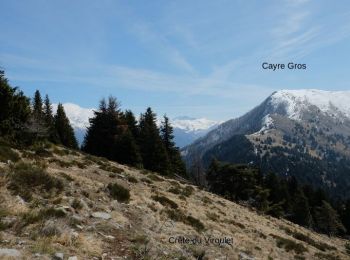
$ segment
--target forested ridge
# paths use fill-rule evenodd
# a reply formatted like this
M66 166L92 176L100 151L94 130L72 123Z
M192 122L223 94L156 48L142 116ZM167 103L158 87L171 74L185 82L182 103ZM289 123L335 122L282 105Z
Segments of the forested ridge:
M122 111L118 101L115 97L111 96L107 99L102 99L90 122L81 150L86 153L107 158L113 161L168 176L182 176L190 179L203 187L230 200L242 203L254 208L260 213L270 215L277 218L285 218L295 223L329 235L345 235L350 233L350 201L333 200L321 189L316 189L309 185L301 185L293 178L281 178L272 173L263 176L260 169L245 165L238 165L222 163L214 160L207 171L205 180L196 180L196 171L202 171L199 166L191 169L191 174L187 175L186 170L179 151L174 142L173 130L168 118L165 114L161 124L158 128L156 114L149 108L137 119L131 110ZM32 99L28 98L17 88L11 87L2 70L0 76L0 130L1 146L10 146L18 149L31 147L39 152L47 142L62 145L72 149L79 149L72 127L66 115L62 104L58 104L56 113L53 112L50 100L47 94L43 100L40 92L36 91ZM1 153L7 150L0 149L0 154L0 158L3 162L7 157Z

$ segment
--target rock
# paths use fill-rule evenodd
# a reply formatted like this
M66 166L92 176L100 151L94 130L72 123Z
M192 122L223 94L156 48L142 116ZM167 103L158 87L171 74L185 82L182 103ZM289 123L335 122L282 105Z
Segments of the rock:
M78 260L77 256L70 256L72 257L68 257L68 260Z
M115 210L119 209L120 208L120 204L117 200L113 200L111 203L111 208Z
M107 220L111 219L111 215L107 213L103 212L95 212L90 215L95 218L99 218L102 219Z
M76 240L79 236L79 233L74 231L72 231L71 234L72 239Z
M83 230L83 226L79 225L76 225L76 228L80 230Z
M0 258L2 257L7 258L5 257L12 258L10 257L17 258L21 257L21 252L15 249L1 248L0 249Z
M61 253L58 252L54 254L53 259L56 260L63 260L64 259L64 255L65 254Z
M1 221L4 225L9 227L12 226L13 226L13 224L17 221L17 217L11 216L11 217L9 216L5 216L7 217L3 217Z
M85 200L81 198L80 201L83 209L88 210L90 209L88 205Z
M240 252L239 255L239 260L255 260L255 257L251 256L250 256L247 254L243 252Z
M26 203L18 194L16 197L17 202L20 204L25 205Z
M115 237L110 235L106 235L105 237L106 239L111 241L115 240Z

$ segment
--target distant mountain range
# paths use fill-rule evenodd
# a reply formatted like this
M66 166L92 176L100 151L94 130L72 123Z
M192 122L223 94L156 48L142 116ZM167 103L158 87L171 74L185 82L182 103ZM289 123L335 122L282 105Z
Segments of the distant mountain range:
M197 158L201 158L204 167L208 167L212 158L233 163L247 163L261 167L264 172L272 171L283 176L295 176L299 181L328 189L335 196L343 196L350 197L350 91L292 90L283 90L272 93L264 102L241 117L224 122L190 145L182 148L182 154L189 167Z
M182 147L191 143L198 138L203 136L211 130L215 128L219 123L218 121L215 121L204 118L193 118L185 116L180 116L182 117L177 117L171 120L172 125L174 129L174 136L175 142L178 147ZM89 118L93 117L93 108L83 108L78 105L70 103L63 104L66 113L74 130L79 143L82 144L86 131L86 129L89 125ZM54 112L56 109L58 104L54 104L53 106ZM158 123L160 124L160 119Z

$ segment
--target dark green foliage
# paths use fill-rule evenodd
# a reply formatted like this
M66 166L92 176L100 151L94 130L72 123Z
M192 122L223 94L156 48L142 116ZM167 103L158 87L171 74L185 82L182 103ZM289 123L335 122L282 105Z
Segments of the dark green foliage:
M170 169L169 169L172 174L183 175L181 176L186 176L186 168L184 163L181 157L181 155L178 147L175 146L173 131L173 127L171 125L169 121L169 119L165 114L160 130L162 140L167 154L170 161Z
M109 97L107 104L104 99L100 101L99 110L94 112L94 117L90 119L90 125L84 140L83 149L86 152L98 156L107 158L121 163L141 167L141 159L138 146L133 133L137 133L135 122L133 122L134 118L132 114L128 113L127 119L119 109L119 104L115 97Z
M47 94L45 97L44 103L43 114L43 118L47 128L48 134L48 140L54 143L59 143L59 139L55 125L55 119L53 115L53 112L51 103L48 96Z
M276 245L281 248L284 248L287 252L292 251L293 251L298 254L303 254L303 253L308 251L306 247L303 244L295 242L292 240L288 239L275 235L272 234L270 235L276 239Z
M199 232L205 229L205 227L203 223L199 220L191 216L188 216L186 217L184 222L187 224L192 226L193 227Z
M329 235L329 236L334 235L341 233L343 233L346 231L344 227L339 218L337 211L333 209L331 205L328 202L324 201L323 202L321 206L317 208L316 212L316 216L315 218L319 231L323 232Z
M19 138L22 137L22 133L25 124L30 114L30 110L29 99L24 96L23 92L19 91L18 88L14 88L10 86L4 72L0 70L0 136L4 136L8 139L15 141L15 138Z
M178 209L168 209L165 211L169 218L175 221L182 222L185 224L192 226L197 232L200 232L204 230L205 228L204 224L199 220L195 218L192 216L186 216L183 212Z
M129 190L122 186L117 183L113 183L115 184L108 184L107 188L109 192L109 193L112 197L120 202L128 202L130 198L130 194Z
M304 226L309 227L312 225L312 217L310 211L310 207L308 201L308 200L302 191L298 189L295 195L294 196L294 201L292 210L293 214L291 217L291 220L296 223Z
M343 223L348 223L349 209L347 203L340 202L338 208L341 218L341 220L338 213L333 207L328 200L328 196L320 189L315 190L310 186L302 186L297 182L296 178L283 179L272 173L262 177L259 173L259 169L245 165L236 165L225 163L221 163L214 159L209 168L207 175L208 186L209 190L234 201L244 201L253 206L260 212L276 217L284 217L300 225L331 235L344 234L345 230ZM174 187L168 191L179 194L181 189Z
M345 201L343 206L340 209L340 216L343 224L345 228L348 232L349 235L350 233L350 199L349 199Z
M57 112L54 118L55 126L55 128L57 132L58 138L60 143L67 147L75 149L78 149L78 144L74 134L74 131L70 124L69 120L66 115L62 104L58 104L57 111Z
M23 215L22 218L21 224L24 226L38 222L44 220L51 218L62 218L66 216L66 212L63 209L50 207L49 208L41 209L38 211L31 211Z
M137 178L136 178L132 176L127 176L127 180L132 183L138 183L138 182Z
M43 118L44 114L43 113L43 104L40 92L38 91L40 90L36 90L34 94L33 103L32 105L33 109L33 113L34 117L39 118Z
M310 245L322 251L332 250L336 250L336 248L327 244L322 242L318 242L313 239L309 236L299 232L290 230L287 228L285 230L287 234L292 236L296 239L305 242Z
M20 158L18 154L9 147L5 145L0 144L0 162L7 162L9 160L13 162L17 162Z
M257 169L255 169L245 165L222 164L215 160L213 160L211 165L208 171L207 177L209 189L213 192L221 195L229 199L237 201L238 200L247 200L252 197L255 191L256 185L256 181L258 173Z
M350 256L350 243L346 243L345 246L346 251Z
M168 191L174 194L180 195L181 196L188 197L194 192L194 188L192 186L188 186L184 187L184 188L179 185L174 185L176 186L170 187Z
M160 203L164 206L166 206L174 209L178 208L178 205L173 201L164 196L160 195L154 195L153 194L152 199Z
M36 189L43 191L49 192L54 189L60 192L63 188L63 184L62 181L50 175L43 169L37 166L31 164L25 163L18 163L12 168L9 176L10 180L9 188L22 197L26 200L30 200L32 196L32 192Z
M159 130L156 124L156 114L150 109L152 108L147 108L146 112L141 115L140 122L140 129L139 144L143 162L143 166L147 169L165 175L171 174L169 173L170 165L169 158L167 154L166 149L161 138L159 134Z

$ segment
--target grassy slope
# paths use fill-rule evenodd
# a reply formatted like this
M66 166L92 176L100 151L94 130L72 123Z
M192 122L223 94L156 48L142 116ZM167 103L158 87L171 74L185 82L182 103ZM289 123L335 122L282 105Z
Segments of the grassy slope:
M0 219L7 224L0 233L0 248L19 249L24 257L30 259L38 252L41 259L51 259L52 253L61 252L66 256L76 256L80 259L92 259L97 256L106 259L117 259L124 256L128 259L196 259L203 255L209 259L238 259L250 256L256 259L349 259L345 247L346 241L314 233L287 221L260 215L249 209L197 188L171 179L165 179L147 171L142 171L93 157L55 147L50 149L49 153L41 152L42 157L28 152L21 153L22 160L46 166L48 174L62 180L64 188L61 192L43 192L39 191L33 192L31 202L25 202L8 189L10 180L9 165L0 162ZM178 235L206 237L233 237L233 246L172 244L168 242L169 237ZM130 190L130 199L128 203L121 203L111 197L107 188L108 183L118 183ZM37 211L50 207L65 211L65 216L57 217ZM95 212L106 212L112 217L106 220L90 216ZM40 218L24 225L24 217L43 214Z

